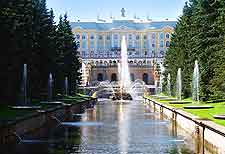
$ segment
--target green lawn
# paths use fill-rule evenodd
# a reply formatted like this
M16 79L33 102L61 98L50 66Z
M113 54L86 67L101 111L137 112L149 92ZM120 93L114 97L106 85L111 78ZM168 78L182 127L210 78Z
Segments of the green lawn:
M59 100L59 101L63 101L65 103L70 103L71 104L72 103L73 104L81 102L86 100L90 100L92 97L81 94L78 94L74 96L66 96L60 99Z
M225 120L214 119L213 116L213 115L220 114L225 114L225 102L214 103L210 103L202 102L198 104L199 103L182 104L169 104L169 101L164 101L157 99L153 98L150 96L147 97L150 98L156 101L172 107L181 109L187 112L204 119L208 119L211 120L216 123L220 125L225 126ZM185 109L182 107L186 106L190 106L193 105L209 105L214 107L215 108L207 109ZM189 99L185 99L184 101L192 101L191 98L187 98Z
M22 110L24 111L13 110L11 109L7 106L0 106L0 120L4 120L4 121L8 120L12 120L16 118L16 117L20 117L24 116L28 114L30 114L33 112L31 111L26 111Z

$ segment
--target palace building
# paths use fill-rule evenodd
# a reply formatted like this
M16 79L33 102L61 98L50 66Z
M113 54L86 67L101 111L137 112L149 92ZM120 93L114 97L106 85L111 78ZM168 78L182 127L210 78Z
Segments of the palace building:
M120 61L121 43L122 36L126 35L126 39L128 50L128 55L129 69L132 82L137 79L143 80L147 85L151 85L154 87L157 79L155 73L156 75L156 66L162 64L164 56L167 50L170 45L171 35L173 32L176 25L176 21L152 21L150 18L142 19L135 17L131 19L125 16L125 11L124 7L121 11L121 17L117 18L111 17L108 19L99 19L99 18L95 21L84 21L80 20L71 23L72 28L76 39L79 44L79 49L80 57L82 61L82 77L83 85L93 85L101 81L109 80L110 81L118 81L118 74L117 65Z

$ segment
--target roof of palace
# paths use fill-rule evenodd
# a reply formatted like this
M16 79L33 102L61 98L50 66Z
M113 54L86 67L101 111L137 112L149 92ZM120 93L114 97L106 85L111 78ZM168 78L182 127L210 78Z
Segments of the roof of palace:
M169 20L161 21L142 20L132 19L114 19L110 21L105 20L101 19L96 20L98 21L83 21L71 22L71 26L73 29L76 28L87 30L93 30L106 31L116 29L121 29L136 30L155 29L162 29L165 27L170 27L175 28L177 22L175 21L167 21Z

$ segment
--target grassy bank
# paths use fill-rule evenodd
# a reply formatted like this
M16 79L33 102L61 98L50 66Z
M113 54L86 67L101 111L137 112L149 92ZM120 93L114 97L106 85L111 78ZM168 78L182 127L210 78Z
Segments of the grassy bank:
M19 118L27 116L37 112L37 110L23 110L25 109L15 110L10 107L11 106L7 106L3 105L5 106L0 106L0 121L4 121L15 120L17 118ZM85 101L92 99L93 98L82 94L77 94L73 96L61 96L54 101L59 101L64 103L73 104L79 103ZM40 106L42 111L43 110L57 107L55 105L51 105L40 103L41 102L36 100L34 101L33 101L28 105L33 106Z
M213 116L214 115L221 114L225 114L225 102L209 103L206 102L196 103L193 102L188 104L169 104L169 101L162 100L153 98L154 97L148 96L145 98L149 98L156 101L164 104L168 106L183 110L196 116L197 116L202 119L207 119L212 121L220 125L225 126L225 120L214 119ZM187 106L192 106L190 105L195 105L202 106L206 105L212 106L215 108L207 109L185 109L182 107ZM191 99L186 99L183 101L191 101Z

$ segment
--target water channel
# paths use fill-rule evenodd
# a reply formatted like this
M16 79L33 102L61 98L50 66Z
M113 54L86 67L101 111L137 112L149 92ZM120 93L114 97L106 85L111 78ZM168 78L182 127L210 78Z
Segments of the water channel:
M153 112L151 108L140 101L125 103L116 103L109 100L105 100L96 105L95 108L86 110L85 113L74 115L74 122L67 125L60 124L50 128L43 128L37 132L23 136L22 135L23 141L15 146L5 147L4 148L3 154L79 154L154 154L193 154L195 147L194 142L191 136L186 134L183 130L176 127L174 123L166 119L159 113Z

